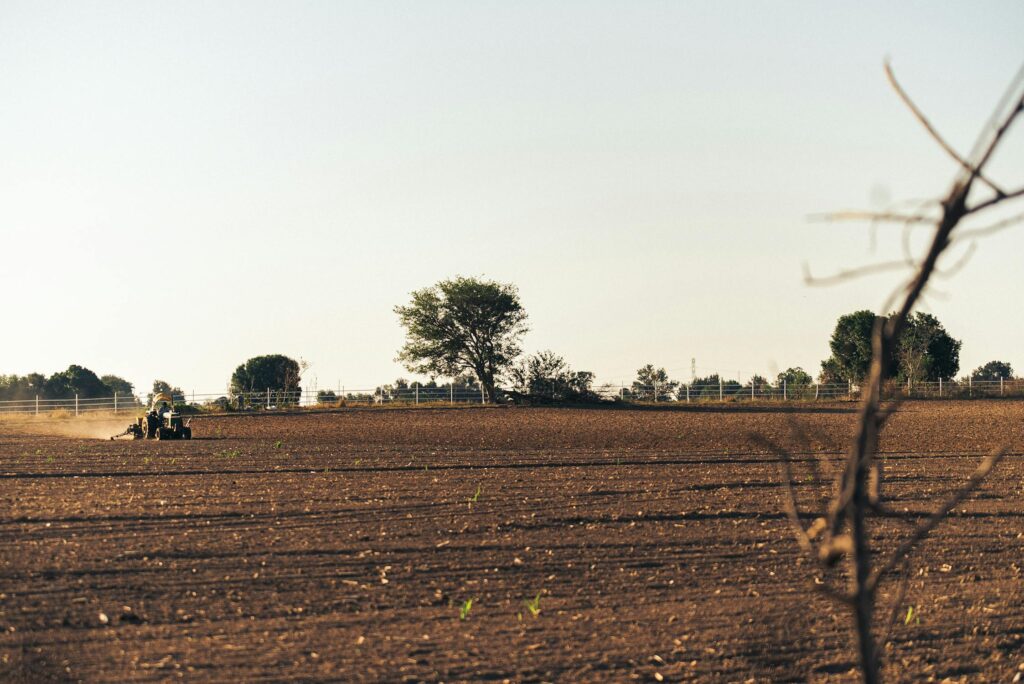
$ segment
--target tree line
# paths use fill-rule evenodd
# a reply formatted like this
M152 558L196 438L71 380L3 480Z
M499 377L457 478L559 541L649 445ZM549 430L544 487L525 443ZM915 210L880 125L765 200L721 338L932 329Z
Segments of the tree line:
M54 373L50 376L40 373L30 373L23 376L15 375L0 375L0 401L29 401L37 398L45 400L96 399L119 397L127 398L135 396L135 387L132 383L116 375L110 374L99 376L93 371L83 366L72 364L66 370ZM162 392L171 394L176 402L184 402L185 396L181 388L173 386L162 380L154 380L151 391L147 397L147 401L156 394Z
M383 397L421 389L427 395L472 389L481 391L486 402L502 398L539 403L595 401L601 393L595 390L593 372L574 370L563 357L548 349L523 357L520 340L527 331L527 315L514 285L476 278L456 277L413 292L409 304L394 307L407 337L396 358L409 371L430 376L429 382L409 382L399 377L394 383L376 388L375 395ZM887 377L905 383L954 379L959 370L960 340L953 338L935 316L918 311L909 318L897 344L886 360ZM795 395L817 381L801 367L788 368L771 380L756 374L744 384L715 374L693 379L685 384L671 378L665 369L648 364L638 369L634 382L619 391L625 399L666 401L674 399L760 394L785 386ZM115 375L99 376L88 368L75 365L48 377L40 373L0 376L0 400L97 398L134 395L133 384ZM829 341L831 355L822 361L817 383L861 384L869 371L872 355L871 335L877 316L867 309L840 316ZM274 404L298 403L306 363L278 353L253 357L237 367L229 379L230 393L235 397L272 391ZM972 371L970 379L988 381L1013 378L1012 365L996 359ZM155 380L147 401L158 392L169 392L177 403L186 401L183 391L162 380ZM343 399L372 399L374 395L342 397L329 389L317 393L322 404ZM437 384L437 376L452 378L447 384ZM217 401L227 405L227 397Z
M508 381L510 398L546 401L585 401L595 398L593 373L573 370L563 358L551 351L542 351L521 359L520 338L528 331L527 316L514 285L475 278L456 277L413 292L409 303L394 309L406 331L406 340L396 359L412 372L452 377L466 373L479 379L488 400L496 400L498 378ZM935 316L918 311L909 318L887 363L887 378L910 383L953 379L958 374L961 341L953 338ZM872 354L871 335L877 316L868 309L840 316L830 339L831 356L822 361L817 383L861 384L869 372ZM773 383L762 376L753 376L746 384L714 375L693 379L685 385L669 377L665 369L648 364L639 369L634 382L620 393L627 398L663 400L679 399L684 388L690 397L728 395L769 390ZM797 390L815 385L816 379L799 366L778 373L773 386ZM1014 377L1010 363L993 360L974 370L969 377L975 380L995 380Z

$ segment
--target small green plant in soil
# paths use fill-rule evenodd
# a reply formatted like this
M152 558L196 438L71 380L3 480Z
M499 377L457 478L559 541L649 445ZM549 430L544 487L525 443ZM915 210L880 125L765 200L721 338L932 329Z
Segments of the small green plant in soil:
M459 610L459 617L460 621L465 621L469 616L474 601L471 597L462 603Z
M535 618L538 616L541 611L540 604L541 593L539 591L535 597L524 601L524 604L531 615Z

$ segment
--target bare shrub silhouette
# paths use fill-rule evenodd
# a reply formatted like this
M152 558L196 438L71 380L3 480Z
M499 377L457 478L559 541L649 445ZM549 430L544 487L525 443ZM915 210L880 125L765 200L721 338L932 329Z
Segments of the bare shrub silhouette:
M787 450L764 439L761 443L780 458L786 511L798 543L818 568L813 585L850 611L856 633L863 681L870 683L881 681L879 649L875 620L879 586L897 573L903 574L882 643L883 647L904 596L912 553L949 512L978 488L1004 455L1005 447L984 458L970 478L922 521L887 509L883 500L881 461L877 458L880 433L896 408L896 403L882 404L882 389L887 379L884 360L892 354L910 316L933 276L954 274L973 253L974 240L1008 227L1024 219L1023 213L977 227L961 228L965 222L1024 195L1024 187L1008 190L991 178L986 168L1013 123L1024 112L1024 66L1020 69L968 156L961 156L940 134L899 84L888 62L884 72L898 95L937 144L958 164L960 171L943 197L922 204L920 210L908 213L844 212L825 216L831 220L868 220L874 225L903 224L905 258L871 264L820 279L807 277L812 284L827 284L874 272L905 268L911 272L907 280L892 296L882 311L895 307L895 315L876 318L873 331L871 368L863 389L854 436L838 473L832 473L812 459L813 477L819 482L831 477L835 484L833 493L817 502L819 516L802 514L794 486L793 458ZM901 520L909 529L905 539L883 555L872 547L869 526L873 515ZM915 227L930 227L932 232L928 248L920 259L911 256L908 235ZM965 256L950 269L939 270L938 260L952 245L969 242ZM815 518L809 526L804 526L806 518Z

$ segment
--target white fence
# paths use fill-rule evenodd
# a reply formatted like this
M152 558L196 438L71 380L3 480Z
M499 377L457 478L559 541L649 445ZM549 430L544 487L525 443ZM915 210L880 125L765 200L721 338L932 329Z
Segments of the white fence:
M604 398L653 402L675 402L765 400L797 401L818 400L857 400L860 395L860 387L852 383L808 384L790 385L785 382L775 385L765 383L742 386L735 382L721 380L716 384L674 384L666 388L655 385L603 386L598 392ZM919 398L952 399L995 397L1024 397L1024 379L975 380L968 378L960 380L944 380L921 382L887 383L883 391L883 398Z
M485 404L483 389L471 387L412 387L394 388L384 387L358 389L285 391L270 389L232 394L216 393L187 393L174 396L175 404L187 404L200 408L218 408L247 411L276 410L300 407L325 407L394 404ZM735 382L721 381L717 384L689 384L664 386L604 385L594 391L606 400L683 403L726 401L787 401L854 400L859 398L859 387L851 383L788 385L784 382L778 385L762 384L742 386ZM970 380L887 384L884 393L885 398L912 398L957 399L995 397L1024 397L1024 378L981 381ZM32 398L0 401L0 414L47 414L55 412L76 415L98 412L136 413L146 405L145 398L116 394L112 397L55 399Z
M446 403L450 404L485 403L485 396L480 388L447 387L416 387L396 389L385 387L362 389L284 391L271 389L230 394L220 393L174 393L174 404L185 404L201 408L217 408L237 410L275 410L299 407L369 405L397 403ZM147 406L146 397L116 395L111 397L91 398L44 399L39 397L0 401L0 414L48 414L57 412L75 415L102 412L137 412Z
M81 398L77 397L66 399L47 399L36 397L29 399L24 399L0 401L0 413L35 414L59 412L77 415L93 412L136 412L142 405L140 398L130 395L115 395L111 397L93 398Z

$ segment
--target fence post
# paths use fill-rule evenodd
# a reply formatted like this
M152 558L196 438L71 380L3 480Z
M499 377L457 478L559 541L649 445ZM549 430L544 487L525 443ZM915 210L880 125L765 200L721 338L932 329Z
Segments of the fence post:
M484 387L481 383L480 390L481 400L481 404L485 404L485 398Z
M973 397L973 376L968 376L969 386L969 397Z
M755 383L753 379L752 378L751 385L751 399L754 400L755 396Z
M939 377L939 386L938 384L939 390L939 397L941 398L943 395L943 381L942 377Z
M784 401L788 400L788 396L787 383L786 379L783 379L783 397Z
M848 380L848 399L852 399L852 380Z
M35 397L35 415L37 415L38 417L39 411L39 398L38 393Z
M78 416L79 414L79 396L76 392L75 397L75 415Z
M114 393L114 413L116 416L118 409L118 393L116 390Z
M690 404L690 386L688 383L686 386L686 402Z
M654 403L657 403L657 380L653 381L653 399Z
M819 385L817 382L815 385L815 400L818 400L819 396Z
M1000 380L1000 396L1003 396L1004 392L1004 379L1001 375Z
M419 383L417 383L415 387L415 398L414 403L418 405L419 391Z
M450 384L450 404L454 405L454 378Z
M269 387L267 388L266 401L266 408L269 409L271 404L271 391Z

